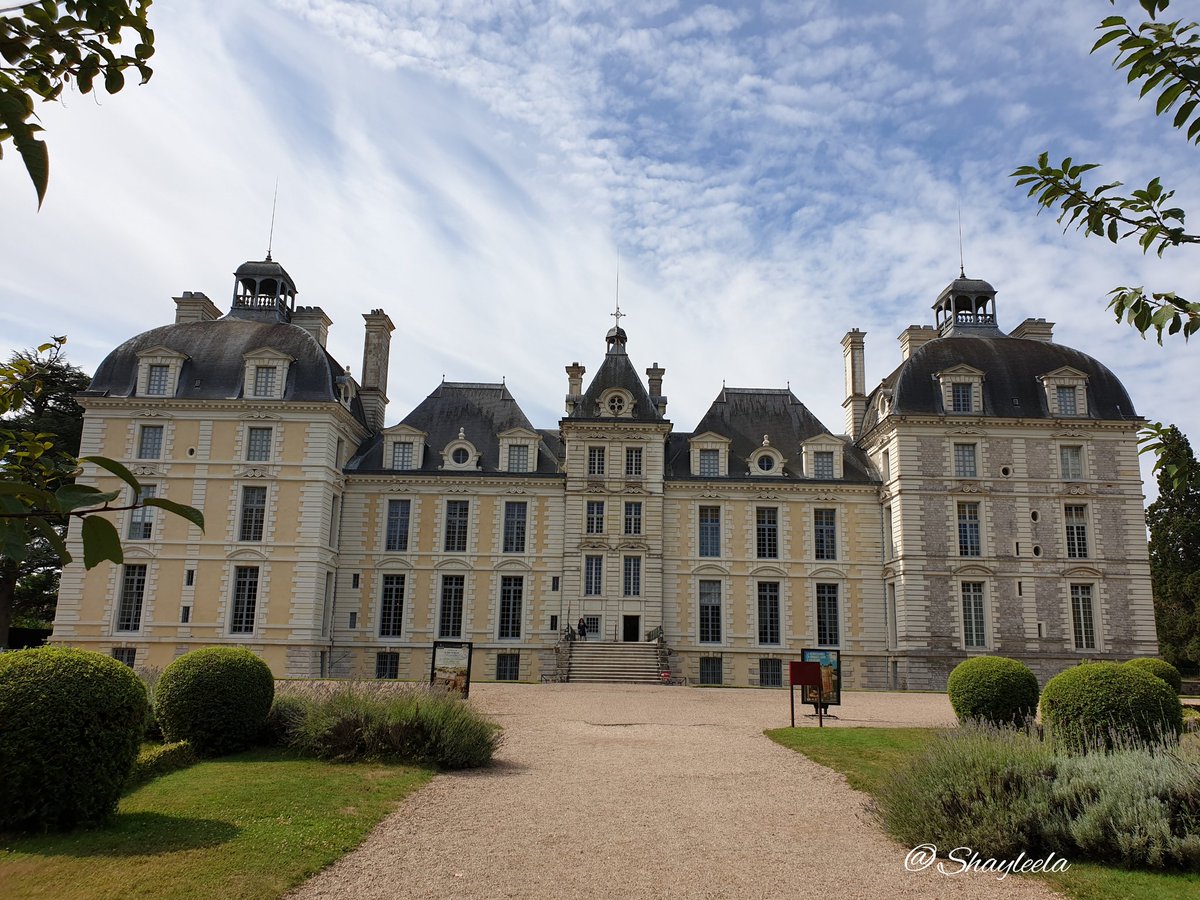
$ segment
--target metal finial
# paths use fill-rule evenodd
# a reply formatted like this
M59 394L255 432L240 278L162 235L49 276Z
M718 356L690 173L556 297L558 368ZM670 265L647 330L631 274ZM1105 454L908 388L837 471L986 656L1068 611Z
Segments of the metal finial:
M273 234L278 190L278 176L275 182L274 194L273 197L271 218L269 234L268 249L266 256L266 261L272 261Z
M960 255L960 277L965 279L965 272L963 246L962 232L961 201L958 201L958 236Z

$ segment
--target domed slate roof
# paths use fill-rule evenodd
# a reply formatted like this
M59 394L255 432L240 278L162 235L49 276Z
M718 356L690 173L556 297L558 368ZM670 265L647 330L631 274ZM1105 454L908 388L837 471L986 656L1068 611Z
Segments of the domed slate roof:
M900 415L939 415L945 413L937 374L959 365L970 366L983 372L983 416L1012 418L1053 418L1048 407L1044 388L1038 378L1068 366L1087 375L1087 418L1121 420L1138 418L1128 393L1114 374L1096 359L1080 351L1053 342L1010 337L1000 334L996 336L957 335L932 340L920 347L882 382L868 397L862 432L867 432L881 421L878 402L881 392L890 391L889 413Z

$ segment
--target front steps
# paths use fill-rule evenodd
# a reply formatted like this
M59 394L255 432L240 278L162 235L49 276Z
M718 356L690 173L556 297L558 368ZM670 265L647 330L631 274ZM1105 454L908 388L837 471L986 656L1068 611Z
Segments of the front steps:
M658 661L658 645L654 642L608 642L587 640L572 642L569 669L569 681L580 683L630 683L657 684L661 682Z

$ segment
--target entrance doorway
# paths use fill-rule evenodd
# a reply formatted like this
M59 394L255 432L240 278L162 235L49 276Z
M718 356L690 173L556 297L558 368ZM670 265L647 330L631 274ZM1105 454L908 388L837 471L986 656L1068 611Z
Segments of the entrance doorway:
M623 615L623 641L628 642L636 642L640 640L640 615Z

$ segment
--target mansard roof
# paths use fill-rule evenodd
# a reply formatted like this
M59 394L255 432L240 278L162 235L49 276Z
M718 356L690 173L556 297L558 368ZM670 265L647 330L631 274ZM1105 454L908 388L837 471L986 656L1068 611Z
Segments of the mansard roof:
M1099 361L1078 350L1048 341L1016 338L999 333L994 336L957 335L935 339L924 344L882 381L869 396L862 429L865 434L881 420L878 400L882 392L890 392L890 413L901 415L938 415L944 412L938 373L963 365L982 371L983 416L1035 419L1053 418L1040 378L1068 366L1087 376L1087 406L1085 419L1130 420L1138 417L1127 391L1114 374Z
M803 443L821 435L832 434L788 389L723 388L693 433L672 435L668 450L668 474L674 477L690 477L689 438L710 432L730 439L730 477L759 477L745 475L751 454L761 446L765 435L786 460L784 477L801 477L801 456ZM863 453L847 441L844 450L844 481L863 482L872 480L869 465Z
M256 320L227 316L218 320L167 325L144 332L126 341L111 352L99 365L85 396L136 397L140 355L151 349L166 348L183 356L175 399L216 400L242 398L245 386L245 356L266 348L290 359L282 400L297 402L340 400L339 382L346 377L344 369L306 329L285 322ZM351 404L351 413L365 425L361 404L356 395Z
M535 429L504 384L443 382L400 423L426 433L426 450L420 472L438 472L442 464L442 451L461 434L479 451L479 471L504 474L500 468L500 434L513 429L524 429L540 436L535 469L536 474L555 474L558 470L559 441L552 433ZM346 467L353 471L391 471L384 463L384 437L381 433L367 440Z

